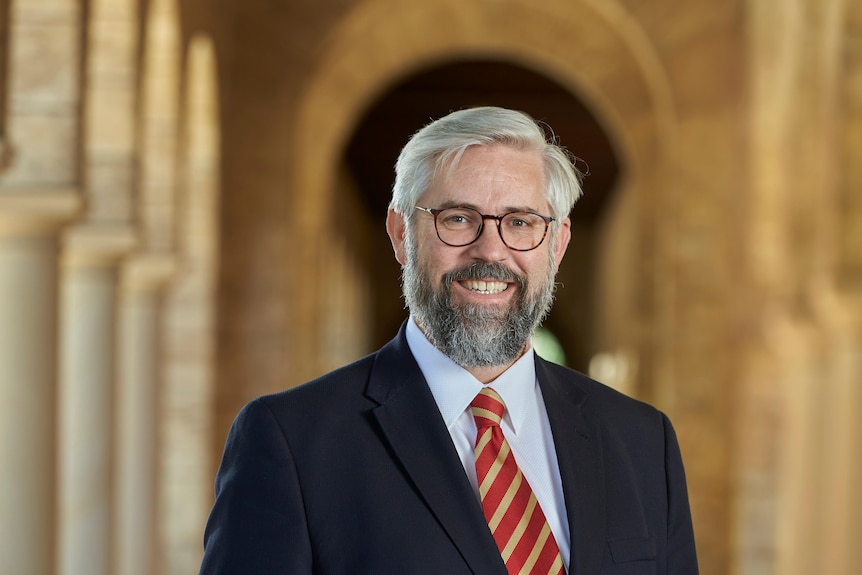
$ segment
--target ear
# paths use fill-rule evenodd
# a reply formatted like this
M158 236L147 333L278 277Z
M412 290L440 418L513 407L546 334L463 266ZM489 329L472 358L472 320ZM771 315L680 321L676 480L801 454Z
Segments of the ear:
M555 272L558 272L560 265L571 239L571 220L567 217L559 224L555 233L554 259L555 261Z
M406 264L407 259L406 254L405 242L406 238L406 225L404 216L396 212L394 209L390 208L387 213L386 224L386 229L393 247L396 259L402 266Z

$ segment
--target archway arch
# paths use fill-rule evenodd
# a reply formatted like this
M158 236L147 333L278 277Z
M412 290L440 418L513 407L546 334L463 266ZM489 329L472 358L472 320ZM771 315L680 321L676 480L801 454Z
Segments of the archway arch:
M632 203L651 201L658 189L657 178L672 138L674 118L669 86L653 48L629 15L614 2L570 1L556 0L537 6L525 0L463 4L449 0L428 5L407 5L389 0L369 0L361 4L334 29L300 97L293 150L291 213L298 217L290 223L290 240L295 258L293 265L302 270L303 282L291 282L291 300L298 303L291 312L293 324L307 330L290 352L298 381L322 371L316 358L321 341L315 327L323 304L307 305L320 300L319 263L323 258L320 243L306 239L326 237L339 183L341 155L361 116L380 95L417 70L464 58L503 61L540 73L578 97L601 123L625 168L618 186L631 215ZM637 249L651 249L653 229L646 222L634 233ZM648 316L653 297L648 288L633 296L641 299L629 305ZM558 38L566 38L566 51L560 49ZM639 257L637 265L643 266L651 257ZM643 329L631 329L643 339Z

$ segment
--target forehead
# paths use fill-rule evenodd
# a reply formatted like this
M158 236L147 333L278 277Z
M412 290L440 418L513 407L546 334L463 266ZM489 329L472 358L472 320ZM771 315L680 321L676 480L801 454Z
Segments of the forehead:
M438 173L429 189L423 196L423 200L437 203L474 205L485 208L539 209L547 206L544 167L540 153L532 149L519 149L501 143L484 146L473 146L466 149L457 163L444 166Z

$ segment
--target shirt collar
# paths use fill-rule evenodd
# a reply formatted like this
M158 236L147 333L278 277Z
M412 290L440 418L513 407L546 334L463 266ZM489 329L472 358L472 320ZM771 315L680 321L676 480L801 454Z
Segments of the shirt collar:
M418 327L411 314L406 327L406 336L408 344L428 384L447 427L450 428L469 406L483 386L473 375L457 364L435 347ZM529 405L537 399L537 385L534 355L531 341L529 350L495 380L489 384L502 397L507 409L503 419L507 418L516 434L523 424L527 414Z

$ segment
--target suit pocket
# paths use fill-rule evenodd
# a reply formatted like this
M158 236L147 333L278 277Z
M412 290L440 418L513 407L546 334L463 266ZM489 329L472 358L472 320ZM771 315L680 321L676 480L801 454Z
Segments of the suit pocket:
M612 558L615 564L637 561L654 561L656 558L656 543L654 538L646 537L634 538L612 540L608 541Z

